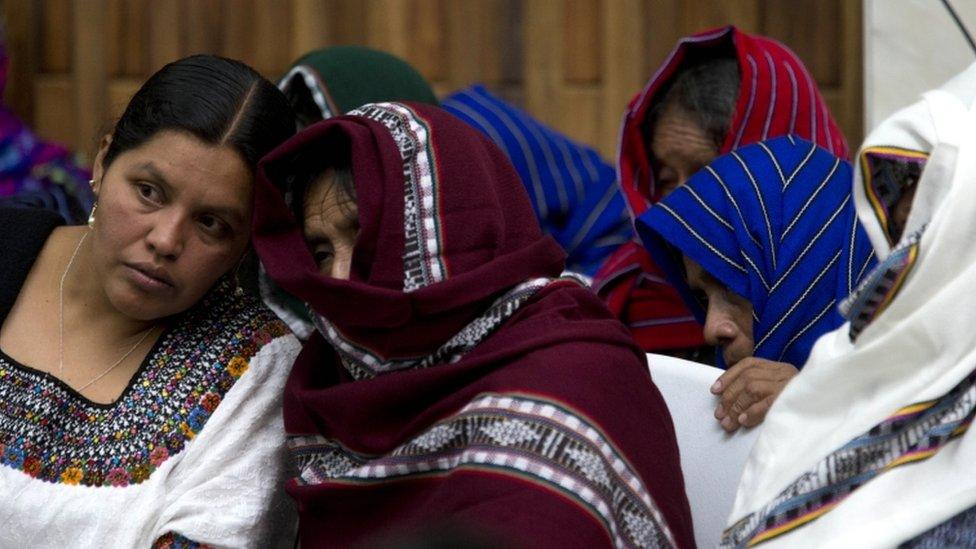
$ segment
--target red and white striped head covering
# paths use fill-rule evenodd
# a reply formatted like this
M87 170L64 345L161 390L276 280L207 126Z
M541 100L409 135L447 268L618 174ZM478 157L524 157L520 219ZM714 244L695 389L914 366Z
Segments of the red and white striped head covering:
M746 145L770 138L791 134L817 144L845 160L849 154L846 141L817 88L814 78L792 50L775 40L745 33L732 26L704 32L681 39L643 89L631 101L624 117L618 144L618 179L633 220L662 197L656 187L647 143L642 127L653 105L686 65L686 61L734 51L739 67L741 79L730 128L718 152L722 154ZM642 246L635 241L620 247L596 274L594 286L616 314L631 327L633 334L646 350L658 350L698 345L702 344L701 329L672 287L665 282Z
M770 138L791 134L817 144L839 157L847 158L849 153L846 141L817 88L814 78L795 54L783 44L769 38L745 33L731 25L681 39L641 92L632 99L624 118L620 136L618 166L621 185L635 218L660 198L655 188L647 144L640 128L660 94L684 67L686 59L707 57L709 52L734 51L738 62L741 79L731 126L719 150L720 155L743 146Z

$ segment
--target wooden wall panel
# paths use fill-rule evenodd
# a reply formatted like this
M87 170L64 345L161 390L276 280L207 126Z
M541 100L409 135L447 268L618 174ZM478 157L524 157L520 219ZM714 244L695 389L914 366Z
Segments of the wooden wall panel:
M89 140L94 136L82 136L78 130L74 99L75 95L73 82L70 76L60 75L39 75L34 79L32 97L37 107L32 123L39 134L49 139L70 144L75 148L81 150L89 150L91 144Z
M149 57L149 67L144 74L151 74L172 60L179 58L182 51L182 39L180 30L182 26L181 0L152 0L152 15L150 19L147 37Z
M632 97L641 89L647 78L647 71L643 70L646 62L643 58L646 54L638 37L645 31L641 24L644 19L644 4L638 0L608 2L604 7L604 26L606 38L603 61L603 93L600 116L601 120L600 131L596 145L606 158L615 160L620 125L625 108ZM588 141L584 136L576 135L575 138Z
M79 146L78 140L82 140L80 148L91 149L85 146L85 139L91 140L105 129L108 103L107 94L109 79L107 45L111 37L107 35L108 0L74 0L73 5L73 16L72 20L75 36L84 36L84 40L77 40L73 45L73 54L74 108L76 128L75 146Z
M414 0L412 8L408 14L408 27L411 33L411 40L404 58L429 79L435 82L443 82L448 78L449 68L444 61L442 53L447 49L447 39L445 31L447 24L447 18L443 0Z
M327 4L320 0L294 0L290 16L292 32L291 39L291 52L302 52L314 50L329 45L331 36L329 26L331 15L327 8Z
M221 39L226 29L226 25L232 13L223 14L223 3L219 0L182 0L181 5L181 16L180 24L172 30L180 33L183 42L181 54L185 55L202 52L221 53ZM242 0L230 8L232 12L251 11L252 3Z
M101 130L109 128L141 81L165 63L192 53L211 52L241 59L274 80L303 52L333 44L360 44L385 49L410 61L441 95L478 81L551 125L613 157L622 111L682 35L729 23L779 39L796 50L818 80L823 93L853 146L861 139L861 3L840 0L508 0L2 0L12 63L6 101L44 136L64 141L74 148L91 153Z
M146 40L134 40L133 37L139 36L144 37L149 35L151 9L145 0L108 0L106 17L107 61L109 74L113 77L139 77L149 72L149 52L150 42Z
M796 0L792 2L772 1L766 3L761 27L764 32L789 44L815 77L820 85L826 87L836 87L842 84L841 74L843 66L834 57L837 51L836 47L824 47L833 44L842 44L844 27L840 16L841 8L840 4L833 2L821 2L817 0ZM805 17L797 17L797 12L804 13Z
M41 16L40 6L35 1L17 6L21 9L4 9L2 13L8 51L16 53L9 61L7 78L8 82L3 99L7 105L27 120L33 120L34 116L35 93L33 83L36 76L40 71L41 57L41 44L37 39L33 25Z
M72 23L72 7L71 0L43 0L40 4L41 13L40 40L42 55L42 72L51 73L66 72L71 70L71 46L74 40L74 35ZM24 10L29 2L22 2Z
M684 34L697 31L733 23L745 29L755 29L759 28L761 16L760 0L679 0L682 16L680 20L680 24ZM777 0L781 3L785 3L790 0Z
M563 58L562 63L568 85L598 85L600 81L602 60L602 20L599 1L587 0L567 0L564 6Z

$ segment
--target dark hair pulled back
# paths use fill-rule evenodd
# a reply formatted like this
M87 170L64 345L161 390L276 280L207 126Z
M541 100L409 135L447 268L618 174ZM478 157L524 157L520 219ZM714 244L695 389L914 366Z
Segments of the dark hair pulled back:
M285 96L277 87L244 63L212 55L201 54L184 58L168 64L151 76L133 97L113 130L111 143L103 159L103 168L107 169L120 154L140 146L164 130L187 132L208 144L229 146L238 152L249 168L253 170L261 157L295 133L295 115Z

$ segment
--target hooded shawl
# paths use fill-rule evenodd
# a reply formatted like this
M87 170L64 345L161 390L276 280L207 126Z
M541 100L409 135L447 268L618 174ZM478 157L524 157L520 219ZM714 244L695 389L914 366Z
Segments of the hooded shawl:
M367 103L387 101L416 101L437 106L438 101L431 87L419 72L405 61L388 53L361 46L334 46L309 52L298 59L280 80L278 86L296 109L300 120L309 118L315 121L340 115ZM302 340L306 340L314 329L304 305L275 284L262 271L259 277L259 288L262 299L289 327ZM315 105L315 112L302 115L308 101Z
M857 217L852 200L850 164L809 142L789 136L754 144L720 157L646 212L636 221L639 235L671 282L702 324L706 313L688 290L680 255L685 255L697 262L713 277L752 304L754 313L754 355L802 367L816 339L845 322L836 305L851 293L874 262L873 249Z
M451 94L443 100L442 107L479 130L504 151L518 172L529 196L544 233L552 235L567 253L567 269L591 276L614 250L632 238L631 223L612 167L593 149L575 142L492 94L480 84Z
M319 329L305 345L287 384L284 419L299 472L287 487L300 506L302 540L310 546L345 545L384 535L404 535L416 529L445 521L485 536L537 546L692 546L693 536L672 423L664 402L647 373L644 355L596 296L573 280L558 279L564 255L556 243L540 231L518 176L500 150L470 127L445 111L417 104L372 104L310 127L265 157L257 172L254 245L270 276L313 308ZM299 228L272 182L287 175L291 157L310 148L323 154L350 154L361 228L354 250L349 281L320 276Z
M42 140L1 101L7 81L9 59L5 41L0 33L0 206L41 208L58 212L67 223L83 223L88 216L94 202L94 196L88 184L91 172L81 167L80 161L60 145Z
M641 128L655 102L687 64L703 58L731 54L738 60L740 84L730 128L719 150L719 155L761 140L791 134L815 143L837 156L848 157L847 145L817 88L813 77L793 52L775 40L745 33L730 26L681 39L641 92L632 99L624 117L619 143L618 180L632 218L636 220L649 206L660 199L654 180L647 143ZM619 248L598 271L594 285L614 313L629 326L638 341L646 351L690 347L703 344L701 328L674 289L664 280L661 272L637 242L631 242Z
M973 544L976 497L976 438L968 431L976 411L976 340L972 329L976 300L972 287L976 256L971 236L976 233L976 190L972 185L976 167L976 111L976 68L975 64L940 89L926 93L920 102L895 114L870 134L859 155L853 191L857 210L882 260L844 307L851 322L818 340L803 371L785 388L769 412L743 474L723 546L759 545L794 547L815 543L843 547L891 547L904 543L943 547ZM879 184L877 167L882 157L910 164L925 160L903 237L892 244L887 229L887 212L877 203L894 187Z

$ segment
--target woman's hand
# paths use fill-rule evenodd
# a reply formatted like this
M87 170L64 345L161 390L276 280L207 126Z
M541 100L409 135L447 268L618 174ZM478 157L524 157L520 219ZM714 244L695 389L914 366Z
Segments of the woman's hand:
M733 432L741 426L752 427L762 422L771 405L790 379L798 373L797 369L790 364L754 357L748 357L741 360L721 375L711 388L712 393L720 396L720 402L715 411L715 417L727 432Z

